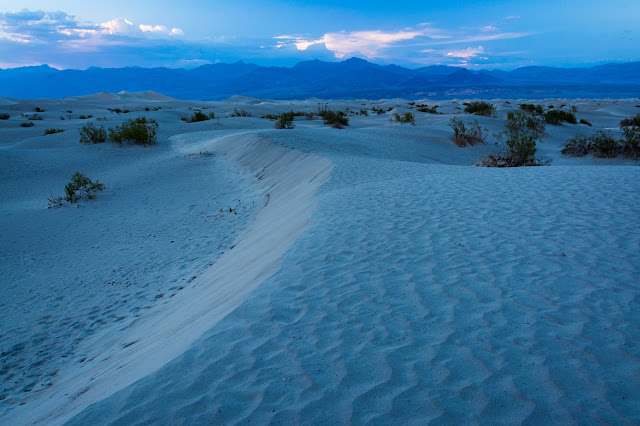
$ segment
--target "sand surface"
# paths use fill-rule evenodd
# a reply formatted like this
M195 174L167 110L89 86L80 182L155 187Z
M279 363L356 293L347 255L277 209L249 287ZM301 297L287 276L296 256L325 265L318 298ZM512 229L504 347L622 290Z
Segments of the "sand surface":
M560 155L560 145L569 137L608 128L616 135L619 120L640 113L635 100L544 100L541 105L571 103L594 125L549 126L539 149L541 157L554 160L550 167L492 169L470 166L483 154L496 150L491 135L486 145L457 148L447 124L454 114L464 118L462 100L438 102L442 115L417 113L417 126L389 122L390 115L412 110L406 101L330 101L331 108L369 109L369 116L351 115L351 125L342 131L297 117L294 130L277 130L259 115L315 109L319 100L284 102L235 97L223 102L186 102L151 93L100 94L63 100L1 100L0 109L12 118L0 121L0 325L0 422L9 424L166 423L393 423L460 422L507 423L635 423L640 417L640 345L638 189L640 185L639 163L626 159L571 158ZM79 114L106 117L105 128L141 114L159 121L159 145L145 148L78 144ZM49 192L61 195L64 184L77 169L109 186L94 200L47 209ZM502 131L504 114L522 101L496 100L500 118L478 118L492 132ZM201 107L221 118L200 123L184 123L179 119ZM36 106L45 110L34 128L17 127ZM228 117L235 107L248 110L254 117ZM41 137L44 128L63 128L63 133ZM371 112L372 105L392 110L380 116ZM132 109L129 114L116 114L107 108Z

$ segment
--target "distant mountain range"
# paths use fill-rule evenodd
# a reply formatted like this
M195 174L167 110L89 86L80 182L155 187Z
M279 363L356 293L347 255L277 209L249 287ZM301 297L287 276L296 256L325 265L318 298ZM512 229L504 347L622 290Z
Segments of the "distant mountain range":
M377 65L361 59L352 58L341 62L306 61L289 68L261 66L242 62L206 65L193 69L143 68L138 67L116 68L90 68L86 70L57 70L46 65L0 70L0 97L28 98L57 98L90 94L99 92L142 91L150 90L177 98L197 100L219 100L235 95L244 95L259 98L286 99L300 99L314 97L329 99L372 99L400 97L408 99L431 98L439 99L458 98L473 98L612 97L640 97L640 62L609 64L586 68L524 67L511 71L489 70L472 71L464 68L444 66L429 66L416 69L410 69L395 65Z

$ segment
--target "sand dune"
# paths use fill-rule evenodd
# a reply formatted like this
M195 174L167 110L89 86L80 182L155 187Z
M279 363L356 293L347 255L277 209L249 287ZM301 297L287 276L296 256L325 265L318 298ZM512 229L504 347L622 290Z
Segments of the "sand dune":
M101 94L93 98L43 102L45 122L36 128L18 129L16 112L32 110L35 101L22 101L10 106L11 119L0 123L2 266L0 319L3 378L0 399L0 422L11 424L164 423L469 423L632 423L638 419L640 396L634 379L640 372L638 281L640 275L637 189L640 185L639 162L627 159L573 158L560 156L560 146L568 137L616 128L620 118L637 114L636 101L544 100L542 104L574 104L593 125L550 126L539 148L541 157L554 160L550 167L495 169L470 167L482 155L496 149L493 143L458 149L451 140L450 117L461 113L463 100L435 102L444 115L418 114L416 127L389 122L390 114L414 110L405 100L330 101L334 109L384 108L386 114L351 115L351 126L343 130L330 129L319 120L297 119L294 131L275 130L267 119L228 117L235 107L245 108L255 116L292 110L312 111L322 100L274 101L235 97L227 102L164 101L160 110L145 111L154 94L111 97ZM142 114L160 121L159 145L148 148L78 145L76 130L85 120L54 121L66 108L107 118L106 127ZM105 182L111 188L92 202L46 210L46 193L60 188L76 168ZM222 118L188 125L179 119L204 106ZM478 117L492 134L504 128L503 118ZM42 137L42 127L65 126L65 133ZM495 100L501 116L519 101ZM126 105L135 109L129 114L115 114L106 109Z

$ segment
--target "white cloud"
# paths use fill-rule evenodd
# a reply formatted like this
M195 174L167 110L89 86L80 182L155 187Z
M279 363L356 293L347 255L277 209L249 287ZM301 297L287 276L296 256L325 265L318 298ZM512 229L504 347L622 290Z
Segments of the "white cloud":
M475 47L477 48L470 47L460 50L454 50L447 52L446 56L450 57L459 58L463 58L468 59L484 53L484 47L482 46Z
M164 32L168 31L167 27L160 25L154 25L156 26L140 24L139 27L143 32Z
M498 29L494 26L489 25L482 28L481 31L486 32L496 31Z

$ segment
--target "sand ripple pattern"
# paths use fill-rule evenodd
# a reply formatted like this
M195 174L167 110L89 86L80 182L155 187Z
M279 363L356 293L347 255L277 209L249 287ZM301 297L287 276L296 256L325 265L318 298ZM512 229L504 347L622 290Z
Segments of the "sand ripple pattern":
M337 160L333 178L323 187L313 225L288 252L278 273L267 280L239 307L180 357L157 372L79 414L70 424L104 423L115 424L353 423L408 424L477 422L508 423L634 423L640 414L640 306L638 295L640 240L638 190L640 186L640 170L630 167L555 167L502 170L346 158Z

